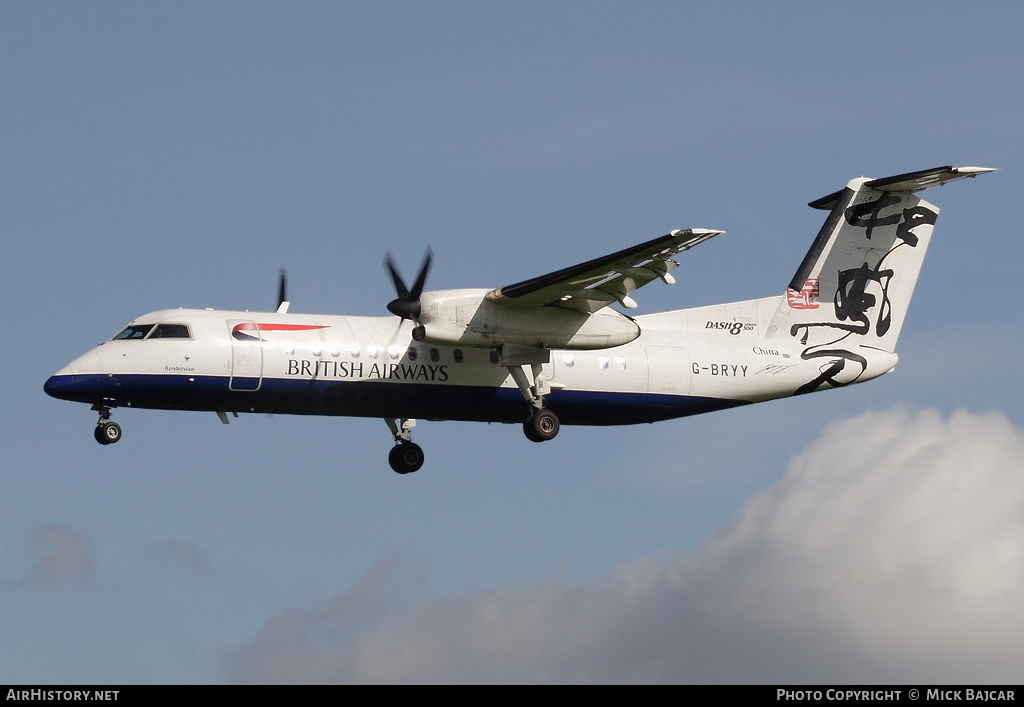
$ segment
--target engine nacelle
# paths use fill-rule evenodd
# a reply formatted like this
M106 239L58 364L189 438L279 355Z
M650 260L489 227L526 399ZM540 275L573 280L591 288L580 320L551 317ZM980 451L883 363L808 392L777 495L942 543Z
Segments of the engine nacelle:
M486 299L487 290L443 290L423 293L420 298L421 313L413 336L415 340L428 343L482 347L492 347L507 343L539 348L572 349L584 350L610 348L628 343L640 336L640 328L633 319L606 307L591 315L559 307L523 308L502 302L496 303Z

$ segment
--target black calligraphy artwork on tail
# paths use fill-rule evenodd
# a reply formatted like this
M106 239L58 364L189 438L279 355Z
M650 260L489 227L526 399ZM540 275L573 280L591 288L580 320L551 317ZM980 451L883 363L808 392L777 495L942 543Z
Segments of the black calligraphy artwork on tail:
M850 336L885 336L892 324L892 304L889 297L889 289L895 270L884 267L887 258L900 248L916 248L920 240L912 230L923 225L934 225L938 212L920 205L905 209L899 214L880 216L884 208L899 203L901 198L892 194L886 194L875 201L849 207L844 214L847 225L865 229L863 237L870 242L875 228L898 224L892 246L872 265L866 260L859 266L841 270L837 274L837 285L833 299L834 321L795 323L790 330L790 336L800 336L800 343L807 347L800 353L803 360L828 359L821 367L820 374L797 389L797 395L816 391L823 386L840 387L856 382L867 368L867 359L842 345ZM806 346L811 330L832 329L843 333L831 341ZM841 383L837 378L849 365L860 366L859 370L853 378Z

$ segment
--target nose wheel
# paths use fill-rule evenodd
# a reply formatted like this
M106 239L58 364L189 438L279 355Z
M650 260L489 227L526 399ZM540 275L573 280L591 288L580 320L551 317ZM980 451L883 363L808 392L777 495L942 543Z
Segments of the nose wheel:
M120 426L114 422L107 421L97 425L94 431L94 436L97 442L104 445L115 443L120 440L122 432Z
M98 411L100 416L94 431L94 437L99 444L106 445L115 443L120 440L122 433L120 426L109 419L110 413L110 408L103 406L94 406L94 410Z

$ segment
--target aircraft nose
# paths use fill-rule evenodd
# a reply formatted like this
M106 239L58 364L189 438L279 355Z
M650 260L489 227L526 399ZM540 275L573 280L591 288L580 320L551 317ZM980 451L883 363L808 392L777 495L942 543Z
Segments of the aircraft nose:
M52 375L44 384L44 392L52 397L65 400L85 402L92 400L94 391L89 389L89 374L100 373L102 364L101 359L95 351L91 351L68 364Z
M74 398L74 394L77 389L75 377L67 366L50 377L44 384L44 392L54 398L69 400Z

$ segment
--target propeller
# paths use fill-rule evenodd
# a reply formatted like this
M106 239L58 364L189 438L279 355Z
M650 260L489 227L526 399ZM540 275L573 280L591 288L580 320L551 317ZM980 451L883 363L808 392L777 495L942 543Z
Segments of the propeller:
M428 248L417 278L411 290L407 288L390 254L386 256L385 265L392 277L398 297L387 304L387 309L400 318L417 321L421 313L420 299L432 258L432 250Z
M279 275L279 285L278 304L277 313L286 313L288 308L288 303L286 295L286 270L281 267Z

